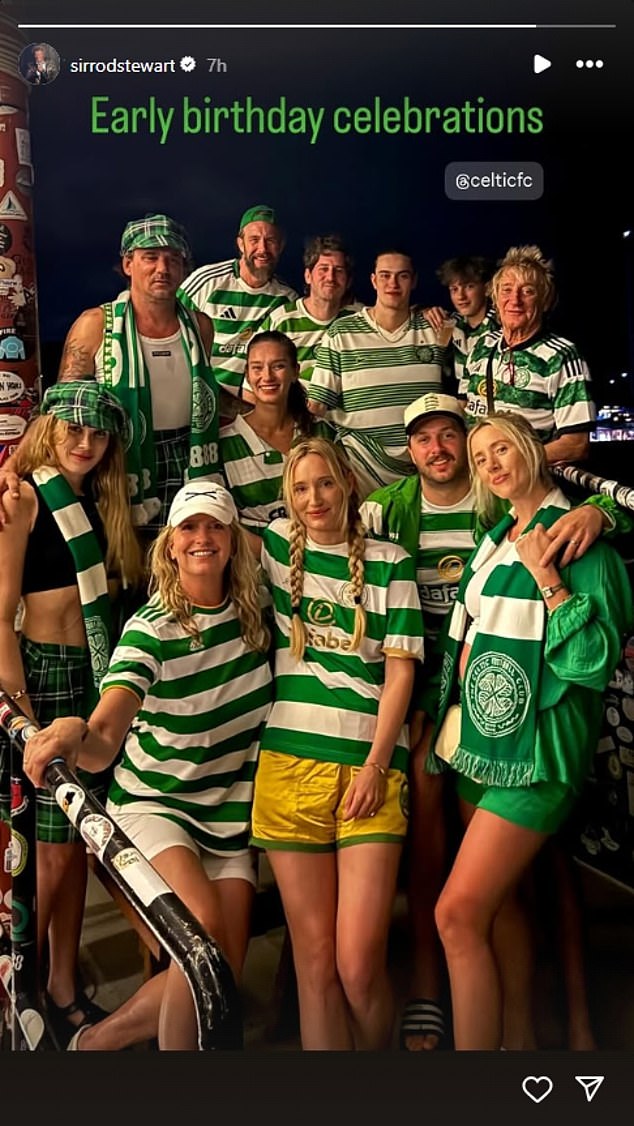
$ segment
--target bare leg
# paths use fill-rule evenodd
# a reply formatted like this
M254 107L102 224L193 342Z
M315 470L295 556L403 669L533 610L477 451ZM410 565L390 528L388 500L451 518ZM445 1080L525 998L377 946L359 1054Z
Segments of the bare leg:
M334 853L287 852L279 850L269 850L267 855L280 892L291 939L297 979L302 1046L306 1050L350 1050L353 1045L346 1003L336 967L335 947L337 897L337 873Z
M197 1046L197 1025L193 1001L189 985L179 968L172 963L168 970L147 982L122 1006L108 1018L82 1033L78 1050L116 1050L157 1036L162 1050L195 1050ZM247 880L233 879L210 881L195 853L186 847L176 846L165 850L153 859L152 863L206 929L218 941L237 980L242 969L248 941L250 913L253 896L253 887Z
M534 982L534 952L531 926L523 904L520 893L516 891L508 894L494 920L492 942L501 979L503 1002L503 1027L502 1044L508 1050L535 1050L536 1044L532 1006L532 993Z
M513 890L546 839L544 835L513 824L485 810L476 809L469 823L451 872L436 908L436 920L445 951L451 984L455 1045L457 1049L497 1050L502 1044L502 989L491 938L494 920L506 897Z
M213 936L221 947L236 976L240 973L245 953L254 887L245 880L209 880L201 862L194 852L183 846L172 846L154 857L152 863L209 934ZM192 1050L197 1048L197 1028L193 1000L188 983L178 967L173 963L168 970L160 1011L158 1032L159 1046L162 1050ZM230 918L223 913L223 908L235 912Z
M597 1044L593 1033L588 1001L583 938L583 923L579 890L573 866L564 846L554 837L548 844L548 853L555 879L555 890L557 938L561 972L564 980L567 1008L568 1045L571 1050L597 1050Z
M63 1008L75 999L77 979L77 963L86 892L87 869L85 843L79 842L53 844L37 842L38 951L42 952L47 934L49 941L49 968L47 989L55 1004ZM69 1017L70 1022L79 1025L83 1015L79 1012Z
M410 804L407 868L407 890L409 921L412 939L413 967L410 996L438 1002L441 996L442 980L442 953L435 922L434 909L442 888L447 860L447 837L443 798L444 776L425 774L424 765L428 753L433 725L426 723L422 741L413 749L409 768ZM435 1034L418 1035L410 1034L404 1038L405 1047L410 1051L433 1050L437 1046L439 1037Z
M379 1050L388 1047L393 1021L393 996L387 970L387 944L401 850L400 844L372 842L341 848L338 853L339 889L337 916L337 966L339 975L351 1012L355 1045L358 1050Z
M106 1019L86 1028L79 1039L78 1050L99 1051L116 1051L153 1038L157 1036L160 1010L166 983L167 971L163 971L146 982L122 1005Z

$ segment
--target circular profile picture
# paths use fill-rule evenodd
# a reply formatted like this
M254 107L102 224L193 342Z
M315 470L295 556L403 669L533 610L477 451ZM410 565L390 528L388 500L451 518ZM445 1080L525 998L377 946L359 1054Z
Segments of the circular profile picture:
M41 85L53 82L57 77L60 71L60 56L53 46L47 43L31 43L26 46L20 54L18 61L18 69L23 78L31 85Z

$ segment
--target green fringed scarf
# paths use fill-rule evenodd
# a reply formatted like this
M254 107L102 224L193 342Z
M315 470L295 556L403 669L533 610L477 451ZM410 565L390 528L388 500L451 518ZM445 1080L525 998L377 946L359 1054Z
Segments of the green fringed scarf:
M104 303L104 335L103 356L104 380L126 410L131 422L126 458L133 523L144 526L157 515L161 506L157 491L150 382L130 300L130 291L124 290L114 302ZM218 441L218 392L212 369L207 363L195 315L177 300L176 309L182 339L191 376L191 427L187 480L217 472L219 466Z
M547 612L539 587L525 566L518 560L511 564L495 567L484 584L481 597L479 628L471 650L461 694L461 718L460 741L450 767L472 778L490 785L525 786L532 782L539 696ZM486 535L466 565L449 624L442 667L436 732L439 731L455 692L460 654L469 619L464 600L465 590L472 577L490 557L514 523L514 515L508 514ZM525 530L539 523L549 528L570 506L562 492L555 488L550 493ZM445 769L445 764L431 755L430 772Z
M54 468L42 467L31 473L39 494L49 508L74 560L92 671L94 688L86 705L91 708L97 703L99 686L108 666L111 648L111 612L105 565L97 537L81 504L64 476Z

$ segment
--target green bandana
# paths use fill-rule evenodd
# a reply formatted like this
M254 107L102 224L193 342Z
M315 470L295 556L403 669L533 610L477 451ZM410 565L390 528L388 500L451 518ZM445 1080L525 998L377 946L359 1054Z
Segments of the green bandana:
M111 621L106 572L98 540L87 516L72 488L60 472L50 467L42 467L31 473L38 492L50 510L73 557L77 574L77 580L93 677L93 687L86 705L91 710L97 703L99 685L108 667L111 645Z
M125 228L121 239L120 250L121 256L132 253L135 249L157 249L161 247L165 247L180 251L188 262L191 258L191 252L184 228L179 224L165 215L161 214L149 215L142 219L129 222Z
M133 523L144 526L160 512L161 502L157 495L156 460L153 433L150 381L136 327L129 291L125 289L114 302L104 304L104 336L103 355L104 379L125 409L130 419L130 437L126 447L126 467L128 474ZM191 375L191 420L189 458L186 480L215 473L219 468L218 439L218 392L212 369L207 363L195 315L177 301L176 308L182 341Z
M95 429L100 429L120 436L125 442L128 434L128 422L126 414L118 399L107 390L90 379L60 382L47 389L43 397L40 410L41 414L51 414L66 422Z
M461 718L460 743L450 765L463 774L490 785L526 786L533 780L534 755L547 613L538 585L522 562L518 560L509 565L495 567L486 580L482 591L479 627L474 639L461 692ZM485 536L465 567L445 639L436 730L439 731L456 689L459 659L469 620L464 600L465 590L472 577L490 557L515 522L510 513ZM526 530L538 523L549 528L570 506L561 491L555 488L546 498L545 506L539 509ZM429 772L444 768L433 755Z

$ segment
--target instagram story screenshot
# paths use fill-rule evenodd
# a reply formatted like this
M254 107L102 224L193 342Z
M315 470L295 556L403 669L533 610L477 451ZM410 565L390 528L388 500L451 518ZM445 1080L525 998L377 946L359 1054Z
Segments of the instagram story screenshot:
M554 1121L567 1112L602 1120L623 1110L634 1041L634 610L634 219L631 187L633 2L391 4L371 13L352 3L241 5L0 0L0 884L0 1006L6 1050L38 1051L46 1088L67 1048L94 1053L72 1072L84 1099L110 1098L104 1053L120 1050L121 1083L147 1082L157 1114L177 1108L155 1096L162 1049L216 1048L211 1081L244 1091L245 1107L299 1114L309 1091L325 1113L388 1115L424 1107L433 1122L461 1120L480 1099L492 1121ZM101 694L63 695L61 668L86 666ZM117 445L121 512L101 469ZM48 774L53 748L73 774L56 788ZM97 595L85 578L98 561L107 581ZM13 822L30 804L38 816L28 833ZM37 892L19 889L37 854ZM143 1094L130 1088L129 1113L143 1113ZM194 962L187 928L209 952ZM68 809L79 769L82 809ZM24 760L12 750L25 723ZM62 723L56 742L37 728ZM29 1059L15 1067L29 1085Z

